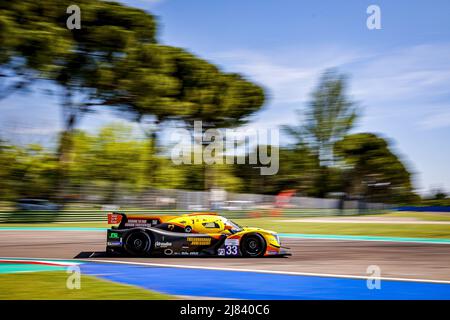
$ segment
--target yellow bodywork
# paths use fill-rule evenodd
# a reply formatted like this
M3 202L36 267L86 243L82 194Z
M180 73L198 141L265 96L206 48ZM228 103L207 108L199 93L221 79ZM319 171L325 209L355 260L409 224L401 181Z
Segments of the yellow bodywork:
M265 241L265 247L264 256L270 255L285 254L281 247L279 237L276 232L259 228L249 227L242 227L233 222L225 217L212 213L191 213L193 214L173 215L147 216L148 215L133 215L125 216L124 227L136 227L140 226L149 227L153 227L164 226L164 230L197 234L206 234L213 238L218 239L226 235L225 246L229 243L229 246L234 246L238 243L241 243L241 239L245 236L251 234L259 234ZM113 213L108 216L108 223L113 224L122 223L121 219L115 219L116 214ZM196 242L201 241L199 237L192 236L191 242Z
M237 232L227 229L227 218L214 214L205 214L191 214L173 217L164 221L166 223L181 226L189 226L192 228L192 232L212 235L219 234L225 234L229 235L228 239L241 239L244 235L252 233L258 233L266 240L266 251L265 255L268 255L278 253L281 246L279 239L276 232L259 228L247 227L241 227L241 230Z

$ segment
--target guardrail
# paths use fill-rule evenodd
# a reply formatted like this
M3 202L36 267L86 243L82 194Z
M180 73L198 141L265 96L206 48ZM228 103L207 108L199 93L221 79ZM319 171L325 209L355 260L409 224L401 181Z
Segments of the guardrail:
M52 212L44 211L18 211L0 212L0 223L43 223L66 222L107 222L107 214L111 211L91 210L66 210L64 211L56 211ZM341 210L337 209L275 209L234 210L232 211L216 211L222 215L231 218L247 218L270 217L306 217L329 216L345 216L367 214L378 214L386 212L385 210L367 210L361 211L354 209ZM197 212L190 210L116 210L128 214L165 215L176 215Z

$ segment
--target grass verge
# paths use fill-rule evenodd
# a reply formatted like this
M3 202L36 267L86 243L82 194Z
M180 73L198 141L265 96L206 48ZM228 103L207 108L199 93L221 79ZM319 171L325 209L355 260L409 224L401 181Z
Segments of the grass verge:
M153 300L174 299L174 297L146 290L135 286L120 284L91 276L81 275L81 288L71 290L66 287L66 283L69 275L62 271L54 271L52 272L39 272L4 274L0 274L0 300L94 300L106 299L119 300L128 300L132 299L141 300Z

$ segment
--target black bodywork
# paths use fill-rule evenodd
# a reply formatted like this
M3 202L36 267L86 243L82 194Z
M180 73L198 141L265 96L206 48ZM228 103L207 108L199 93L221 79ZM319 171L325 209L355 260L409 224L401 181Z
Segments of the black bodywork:
M150 256L204 256L227 255L224 246L227 235L223 234L217 235L213 237L207 234L187 233L181 228L170 224L171 228L168 228L169 224L163 223L157 218L138 218L128 219L125 214L118 214L123 216L118 227L113 227L107 231L107 245L106 250L109 255ZM239 255L238 251L235 255Z
M151 227L139 227L128 229L109 229L107 232L107 254L113 254L139 256L146 256L150 255L155 256L195 256L204 255L211 256L218 255L219 248L223 245L227 236L222 234L217 239L206 234L201 234L174 232Z

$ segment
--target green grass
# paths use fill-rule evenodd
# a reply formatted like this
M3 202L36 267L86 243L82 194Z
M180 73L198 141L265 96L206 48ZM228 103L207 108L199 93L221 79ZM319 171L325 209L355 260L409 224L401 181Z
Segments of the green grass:
M92 300L106 299L121 300L137 299L138 300L152 300L173 299L174 297L146 290L135 286L119 284L89 276L81 275L81 288L71 290L66 288L66 282L69 275L62 271L55 271L53 272L34 272L26 273L0 274L0 300L77 300L81 299Z
M251 226L258 227L275 231L282 233L324 234L337 235L350 235L373 236L408 237L439 238L450 238L450 225L428 224L387 224L365 223L327 223L305 222L297 222L299 219L292 219L294 221L288 221L291 219L280 218L257 218L253 219L235 219L237 223L244 226ZM284 219L286 222L279 221Z

